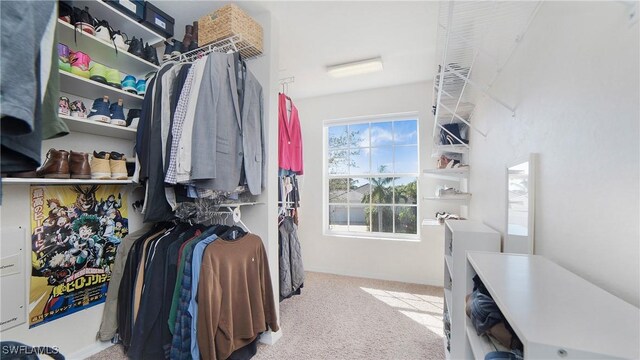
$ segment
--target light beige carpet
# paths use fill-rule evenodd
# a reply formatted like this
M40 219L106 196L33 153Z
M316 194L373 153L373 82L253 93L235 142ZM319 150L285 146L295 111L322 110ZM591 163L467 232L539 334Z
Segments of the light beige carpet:
M443 359L442 322L443 290L437 287L308 272L302 294L280 302L282 338L272 346L260 344L254 360L341 359L394 360ZM120 346L113 346L89 358L93 360L108 360L127 359Z

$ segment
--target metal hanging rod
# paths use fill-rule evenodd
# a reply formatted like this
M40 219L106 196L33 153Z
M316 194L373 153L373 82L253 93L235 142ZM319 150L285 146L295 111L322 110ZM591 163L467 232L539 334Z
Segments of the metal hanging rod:
M242 44L247 44L240 35L233 35L233 36L223 39L196 49L170 58L169 61L190 62L203 57L213 52L227 53L232 52L240 52L246 61L247 60L260 56L261 53L249 46Z

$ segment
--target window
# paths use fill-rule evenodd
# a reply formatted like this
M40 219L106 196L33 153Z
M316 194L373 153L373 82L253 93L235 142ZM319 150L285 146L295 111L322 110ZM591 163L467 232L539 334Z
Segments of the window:
M357 122L325 123L325 149L326 159L325 167L326 190L325 223L330 234L365 235L380 237L417 238L417 200L418 196L417 183L419 169L418 130L418 122L416 118L395 119L391 120L370 120Z

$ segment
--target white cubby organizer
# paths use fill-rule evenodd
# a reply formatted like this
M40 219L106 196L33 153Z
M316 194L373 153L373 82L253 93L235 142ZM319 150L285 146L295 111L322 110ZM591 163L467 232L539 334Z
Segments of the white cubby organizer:
M477 274L523 345L523 359L640 359L640 309L622 300L558 265L543 256L478 252L468 252L465 277L468 289L473 286L472 278ZM486 337L478 337L474 329L467 331L463 352L457 354L456 358L475 359L484 359L486 352L495 350Z
M447 350L447 338L445 334L445 353L448 358L456 359L465 358L464 353L466 337L465 324L465 296L472 291L467 285L465 268L467 251L487 251L500 252L500 234L482 223L468 220L446 220L445 226L444 257L445 261L444 278L444 290L445 294L444 311L449 313L450 323L450 351Z

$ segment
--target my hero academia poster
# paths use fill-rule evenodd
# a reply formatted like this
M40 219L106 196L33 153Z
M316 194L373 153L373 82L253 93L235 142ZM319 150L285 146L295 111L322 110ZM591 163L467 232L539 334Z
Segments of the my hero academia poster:
M104 302L117 247L128 232L127 198L124 185L74 185L36 186L30 187L31 216L32 268L30 287L29 312L30 328L34 327Z

